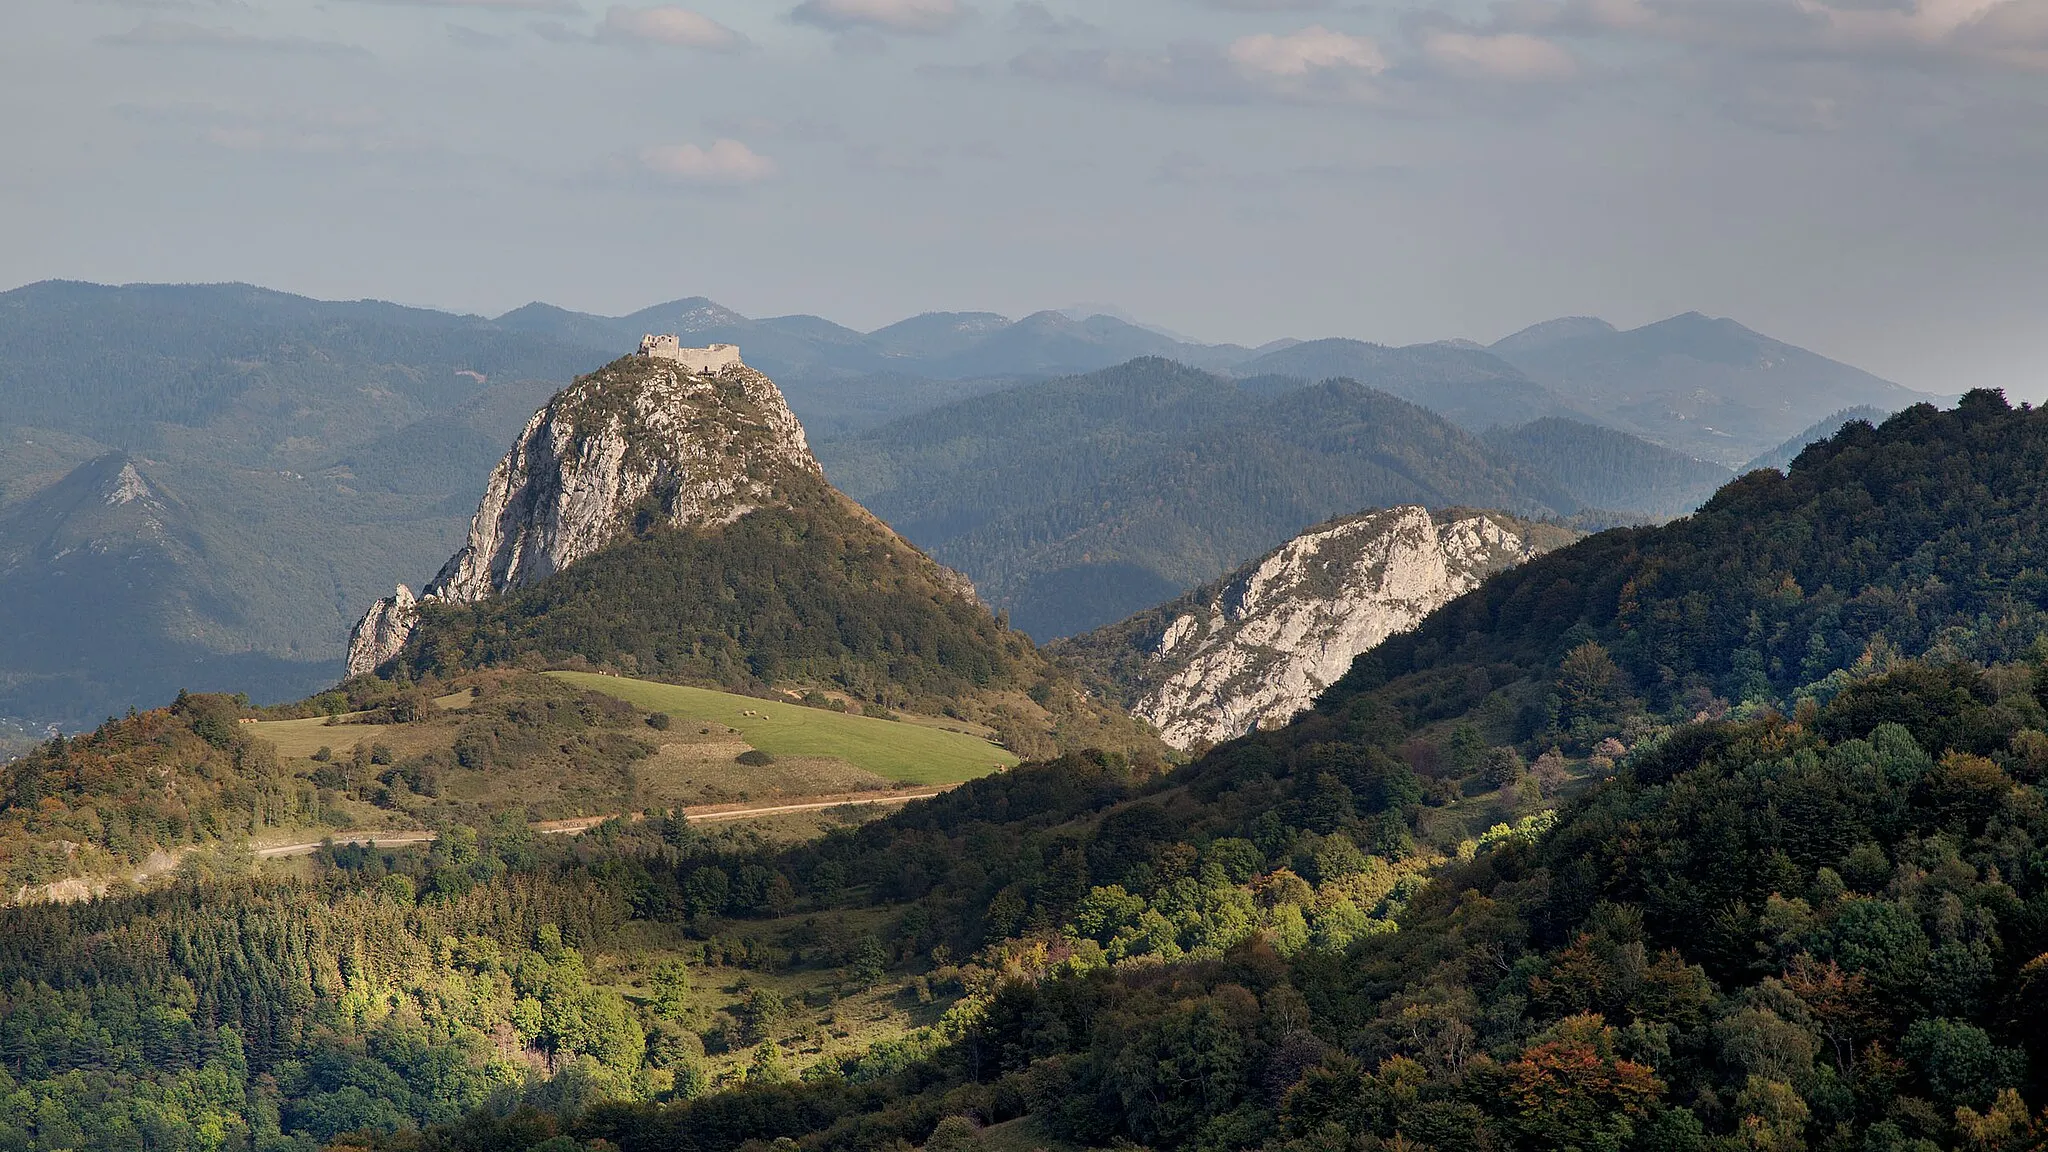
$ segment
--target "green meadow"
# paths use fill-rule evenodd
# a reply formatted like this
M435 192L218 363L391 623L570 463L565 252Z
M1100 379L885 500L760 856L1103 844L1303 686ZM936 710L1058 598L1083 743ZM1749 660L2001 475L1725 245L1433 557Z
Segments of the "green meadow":
M957 783L1016 765L1019 758L998 746L964 733L697 688L592 673L554 672L547 674L581 688L613 696L652 712L665 712L679 722L714 723L738 730L749 745L778 757L833 757L896 782L915 784Z

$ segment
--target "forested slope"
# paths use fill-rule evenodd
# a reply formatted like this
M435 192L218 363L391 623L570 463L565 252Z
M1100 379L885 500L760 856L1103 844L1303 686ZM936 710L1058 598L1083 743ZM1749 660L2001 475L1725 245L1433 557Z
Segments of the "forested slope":
M1646 520L1661 520L1690 512L1736 475L1724 467L1671 450L1619 431L1571 419L1551 417L1516 426L1491 429L1483 438L1491 446L1549 476L1585 507L1638 516Z
M1876 427L1857 422L1798 456L1787 474L1757 471L1727 486L1696 514L1660 528L1608 531L1501 575L1360 661L1325 702L1367 691L1400 705L1412 723L1467 714L1485 716L1500 737L1593 741L1637 716L1681 716L1832 692L1850 667L1879 668L1900 655L1997 661L2017 658L2048 628L2048 525L2037 512L2048 489L2048 412L2008 406L1999 394L1979 391L1948 412L1916 405Z
M605 1106L552 1122L625 1149L730 1149L787 1137L806 1149L978 1145L980 1126L1025 1117L1042 1142L1184 1148L2033 1148L2048 1050L2040 1030L2048 812L2038 783L2048 763L2037 677L1907 665L1798 716L1692 727L1655 741L1555 815L1467 843L1426 882L1395 816L1414 801L1394 757L1399 731L1367 706L1321 724L1325 742L1289 750L1255 735L1150 788L1080 758L980 781L896 818L794 853L782 867L801 899L815 898L805 876L860 882L876 898L913 901L896 940L912 952L1015 939L984 954L1002 962L909 1065L849 1064L796 1085L759 1081L686 1103ZM451 1133L389 1141L391 1147L531 1147L556 1127L480 1118Z

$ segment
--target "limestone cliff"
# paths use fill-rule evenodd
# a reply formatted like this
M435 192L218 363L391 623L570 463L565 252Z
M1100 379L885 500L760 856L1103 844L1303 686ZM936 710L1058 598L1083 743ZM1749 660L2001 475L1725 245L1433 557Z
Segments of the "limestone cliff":
M1390 636L1414 627L1433 610L1478 585L1488 575L1570 541L1571 532L1490 512L1437 513L1416 506L1364 513L1317 526L1221 580L1121 623L1062 644L1062 652L1100 670L1122 686L1130 712L1156 726L1168 743L1181 748L1233 738L1264 724L1285 722L1348 670L1354 658Z
M542 580L637 529L728 524L756 508L787 502L793 489L822 484L822 471L809 450L800 424L771 380L738 361L736 353L713 366L667 356L628 356L578 380L536 413L490 476L464 545L424 589L420 602L472 603ZM419 617L415 601L402 585L395 594L372 606L350 636L348 674L375 672L402 650Z
M346 672L349 677L371 674L399 654L416 626L418 617L417 601L407 586L399 584L394 595L377 601L352 630L349 641Z

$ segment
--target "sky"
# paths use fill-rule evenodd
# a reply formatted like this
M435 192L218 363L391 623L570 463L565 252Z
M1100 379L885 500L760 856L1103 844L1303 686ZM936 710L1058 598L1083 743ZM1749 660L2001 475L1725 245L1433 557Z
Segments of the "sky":
M694 294L757 317L805 311L865 330L926 310L1030 311L1096 301L1206 342L1345 335L1394 344L1458 337L1488 341L1551 316L1594 314L1628 327L1693 309L1725 317L1930 392L2004 386L2015 399L2048 397L2048 0L1389 0L695 0L679 5L572 0L4 0L0 49L0 287L54 277L109 282L238 280L328 298L371 297L492 315L535 299L611 315Z

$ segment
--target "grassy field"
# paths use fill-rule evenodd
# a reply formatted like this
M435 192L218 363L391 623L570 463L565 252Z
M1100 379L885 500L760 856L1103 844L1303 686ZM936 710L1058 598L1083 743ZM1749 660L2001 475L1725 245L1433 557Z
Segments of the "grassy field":
M747 744L778 757L830 757L893 781L918 784L956 783L1018 764L1018 758L1000 747L962 733L695 688L590 673L558 672L548 674L581 688L616 696L650 712L665 712L681 723L715 723L741 732Z

